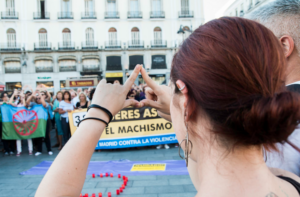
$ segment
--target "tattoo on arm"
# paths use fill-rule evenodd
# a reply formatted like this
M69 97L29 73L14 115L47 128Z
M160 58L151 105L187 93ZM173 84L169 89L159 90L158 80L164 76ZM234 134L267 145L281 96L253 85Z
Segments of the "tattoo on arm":
M278 195L274 194L276 193L271 192L267 195L265 196L268 197L278 197Z

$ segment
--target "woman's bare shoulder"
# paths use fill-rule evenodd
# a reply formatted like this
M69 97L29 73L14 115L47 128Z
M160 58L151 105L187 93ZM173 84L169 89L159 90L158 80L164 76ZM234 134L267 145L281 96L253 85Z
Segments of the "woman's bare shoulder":
M299 177L293 173L280 169L276 168L269 168L272 173L276 176L281 176L288 177L298 182L299 184L300 182L300 177Z

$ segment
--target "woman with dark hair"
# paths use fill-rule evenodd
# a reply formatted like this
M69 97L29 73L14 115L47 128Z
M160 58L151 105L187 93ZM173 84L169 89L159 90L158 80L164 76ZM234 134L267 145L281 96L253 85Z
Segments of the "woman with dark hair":
M61 116L59 113L59 107L61 100L62 102L63 97L63 93L60 91L59 90L56 94L56 98L53 105L53 112L55 113L54 117L56 126L56 134L58 137L58 150L61 150L62 148L62 141L63 135L64 133L62 129Z
M286 62L282 47L272 32L265 27L253 21L241 18L225 17L207 23L199 27L185 40L173 59L171 74L171 87L157 85L142 67L138 66L124 86L106 84L105 80L101 81L97 88L93 103L104 107L114 115L133 100L124 100L140 70L146 83L151 89L147 89L147 100L142 101L141 106L151 106L156 108L163 117L172 120L176 136L184 152L183 156L189 169L189 173L198 192L196 197L228 197L236 196L251 197L255 196L268 197L282 196L299 197L300 191L299 177L286 171L270 170L267 166L264 159L264 150L275 149L275 142L285 142L298 124L300 119L300 104L298 96L286 90L285 83ZM37 191L35 196L51 196L55 188L55 196L78 196L83 186L90 158L106 124L96 119L86 119L80 125L72 139L56 159L44 178ZM85 117L96 117L106 121L110 120L107 112L93 107Z
M70 137L71 136L69 123L68 112L70 112L74 110L74 107L72 103L71 102L71 95L69 91L65 91L63 94L62 100L59 104L59 108L58 112L61 116L61 124L63 132L63 135L65 143L66 144Z

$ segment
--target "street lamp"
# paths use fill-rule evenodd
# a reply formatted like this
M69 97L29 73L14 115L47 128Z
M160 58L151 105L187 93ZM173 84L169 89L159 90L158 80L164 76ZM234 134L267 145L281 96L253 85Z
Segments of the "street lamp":
M181 24L180 27L177 33L178 35L182 35L182 43L184 39L185 30L184 32L183 27Z

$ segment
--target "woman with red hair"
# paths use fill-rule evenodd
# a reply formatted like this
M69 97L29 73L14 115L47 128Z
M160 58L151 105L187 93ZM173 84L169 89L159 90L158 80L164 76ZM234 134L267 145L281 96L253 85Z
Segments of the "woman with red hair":
M89 161L100 136L111 117L107 111L114 115L124 107L131 105L148 106L155 107L163 117L172 121L177 138L184 152L183 156L189 169L190 175L198 192L196 196L209 197L254 197L279 197L283 196L298 197L300 193L299 177L287 172L274 169L270 170L265 164L263 152L272 149L276 149L274 143L285 141L299 123L300 117L300 103L297 95L286 90L285 85L285 75L286 63L282 47L272 32L260 24L246 19L225 17L209 22L195 30L184 42L173 58L171 74L171 87L157 85L150 79L145 70L139 64L124 86L107 84L105 80L101 81L96 90L93 103L105 108L91 108L88 112L86 120L81 123L75 134L58 156L44 178L37 191L35 196L78 196L83 186ZM124 100L140 70L149 88L147 92L147 99L139 103L131 99Z

